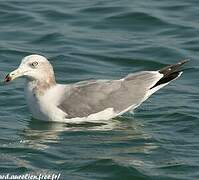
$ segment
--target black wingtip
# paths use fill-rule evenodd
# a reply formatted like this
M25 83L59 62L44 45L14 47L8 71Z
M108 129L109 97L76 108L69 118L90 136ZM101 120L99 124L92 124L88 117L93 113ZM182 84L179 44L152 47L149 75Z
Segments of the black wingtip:
M177 71L179 71L180 67L186 63L190 61L190 59L187 59L183 60L175 64L170 65L163 68L159 70L159 73L164 74L162 75L166 76Z
M189 62L190 60L191 59L187 59L183 60L177 63L180 65L182 65Z
M163 76L154 86L149 89L151 89L159 85L167 83L179 77L180 73L184 70L180 70L181 66L190 61L189 59L184 59L186 60L183 60L175 64L167 66L159 70L159 73L163 74Z

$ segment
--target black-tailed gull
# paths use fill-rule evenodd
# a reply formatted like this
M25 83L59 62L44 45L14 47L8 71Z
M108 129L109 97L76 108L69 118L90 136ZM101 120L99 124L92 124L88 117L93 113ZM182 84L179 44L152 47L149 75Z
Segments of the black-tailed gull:
M131 74L119 80L94 80L84 81L72 84L56 84L53 68L49 61L44 57L40 55L30 55L23 58L19 67L15 70L6 76L5 81L8 82L22 76L26 78L25 89L25 94L28 106L34 118L45 121L69 122L73 122L75 123L85 121L107 120L123 114L124 113L139 106L143 102L152 94L173 80L179 77L182 73L179 69L181 65L187 62L187 59L176 64L168 66L158 71L143 71Z

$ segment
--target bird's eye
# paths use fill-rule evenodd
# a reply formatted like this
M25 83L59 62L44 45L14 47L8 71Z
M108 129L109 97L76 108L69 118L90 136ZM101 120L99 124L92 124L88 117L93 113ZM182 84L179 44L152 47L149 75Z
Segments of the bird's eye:
M38 64L38 62L34 61L36 62L33 62L30 64L32 68L36 68Z

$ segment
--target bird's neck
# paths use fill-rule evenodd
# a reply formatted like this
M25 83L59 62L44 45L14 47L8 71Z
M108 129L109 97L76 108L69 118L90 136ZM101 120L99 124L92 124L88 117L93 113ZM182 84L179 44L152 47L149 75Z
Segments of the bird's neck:
M56 83L55 79L51 79L39 80L28 80L27 78L26 82L26 86L28 89L28 90L32 92L35 97L44 95L46 91L56 85Z

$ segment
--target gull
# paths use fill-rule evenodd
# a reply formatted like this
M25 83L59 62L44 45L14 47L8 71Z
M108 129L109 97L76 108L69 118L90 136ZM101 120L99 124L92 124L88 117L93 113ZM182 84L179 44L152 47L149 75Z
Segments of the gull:
M25 77L25 95L30 112L34 118L45 121L67 122L77 123L87 121L93 121L108 120L116 117L136 108L158 90L179 77L183 73L180 69L181 66L189 60L184 60L172 65L167 66L162 69L155 71L142 71L130 74L120 79L114 80L93 80L83 81L72 84L60 84L56 83L55 77L52 65L50 63L44 56L34 54L24 57L21 62L21 63L17 69L9 73L5 78L5 82L9 82L19 77Z

